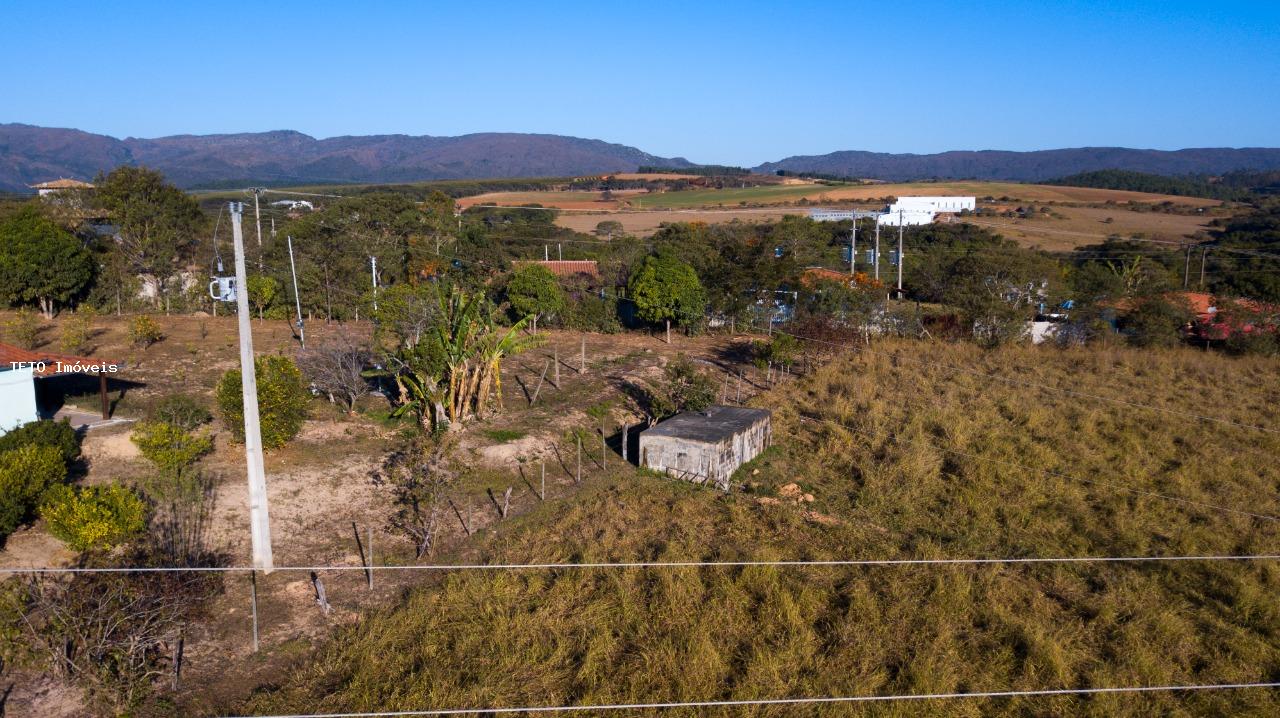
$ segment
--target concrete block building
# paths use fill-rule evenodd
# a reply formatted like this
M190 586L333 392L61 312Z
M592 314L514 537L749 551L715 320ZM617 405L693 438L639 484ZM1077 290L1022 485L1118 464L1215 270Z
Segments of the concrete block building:
M639 464L681 479L700 484L709 484L727 492L730 487L730 477L739 466L755 457L769 445L771 430L771 413L764 409L724 406L713 406L701 412L684 412L642 432L639 438Z

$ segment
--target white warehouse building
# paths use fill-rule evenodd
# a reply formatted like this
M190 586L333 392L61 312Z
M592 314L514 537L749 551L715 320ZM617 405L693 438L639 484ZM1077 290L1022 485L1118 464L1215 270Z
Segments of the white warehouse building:
M877 219L878 224L882 226L897 226L901 224L907 226L921 225L932 223L938 213L956 213L966 210L973 211L976 207L976 198L957 196L906 196L889 205Z

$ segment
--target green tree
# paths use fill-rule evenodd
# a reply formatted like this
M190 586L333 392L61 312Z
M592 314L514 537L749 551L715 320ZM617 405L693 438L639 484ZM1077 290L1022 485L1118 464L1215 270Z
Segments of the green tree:
M663 382L659 389L650 393L647 411L650 426L665 418L686 411L703 411L715 402L715 383L707 373L702 371L684 355L680 355L664 369Z
M280 448L299 433L305 417L309 394L306 382L301 372L290 358L282 356L262 356L255 359L255 369L262 441L264 448ZM217 401L224 423L238 441L244 442L244 413L240 369L233 369L226 372L218 383L216 390Z
M670 343L670 328L672 320L687 328L702 317L706 306L704 291L696 273L691 266L667 254L647 256L632 274L628 283L629 296L635 302L640 318L649 322L665 322L667 344Z
M155 283L158 300L163 300L167 312L173 280L184 264L191 259L205 220L195 200L165 180L161 173L144 167L122 166L94 180L98 202L107 210L118 231L120 242L119 248L134 273L149 275Z
M532 330L536 333L539 316L552 315L563 310L565 306L564 294L553 273L545 266L534 263L524 263L516 268L507 286L507 297L515 311L523 318L531 318Z
M248 298L259 313L260 322L263 318L264 310L273 304L279 292L280 284L273 277L265 275L254 275L247 278Z
M73 549L79 551L104 550L119 546L142 532L146 524L146 505L134 492L120 485L98 486L75 488L65 485L56 485L47 492L40 505L40 515L47 523L51 534L67 543Z
M46 318L52 318L60 307L67 306L84 293L92 281L95 267L92 255L77 238L60 227L34 204L27 204L0 221L0 298L11 305L35 304Z

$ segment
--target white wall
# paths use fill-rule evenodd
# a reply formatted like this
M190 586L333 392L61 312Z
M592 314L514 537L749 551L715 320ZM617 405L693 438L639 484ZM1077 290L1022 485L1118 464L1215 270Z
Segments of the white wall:
M22 424L39 420L36 404L33 370L29 368L15 369L4 367L0 371L0 435Z
M938 212L959 212L966 209L971 211L976 208L976 198L971 196L905 196L897 198L896 206L905 209L926 209Z

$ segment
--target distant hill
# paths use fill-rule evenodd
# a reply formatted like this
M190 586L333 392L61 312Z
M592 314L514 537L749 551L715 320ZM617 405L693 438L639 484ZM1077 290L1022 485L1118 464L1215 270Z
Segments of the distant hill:
M344 182L404 182L437 179L568 176L635 170L643 165L683 168L695 166L683 158L663 158L631 147L597 140L546 134L482 133L451 137L395 135L349 136L318 139L293 131L214 135L182 135L150 139L132 138L120 139L70 129L48 128L22 124L0 124L0 191L24 192L30 184L66 176L89 180L97 173L122 165L146 165L163 171L171 181L185 188L229 185Z
M1280 148L1206 148L1169 151L1105 147L1093 147L1020 152L990 150L980 151L953 151L934 154L894 154L857 151L842 151L813 156L796 156L758 166L755 171L770 173L783 170L898 181L929 179L969 179L1038 182L1091 171L1117 169L1163 175L1216 175L1238 170L1280 170Z
M146 165L161 170L183 188L330 183L399 183L425 180L573 176L635 171L642 167L688 170L702 167L682 158L662 158L629 146L590 139L548 134L482 133L450 137L395 135L347 136L317 139L295 131L118 139L72 129L48 128L22 124L0 124L0 191L25 192L30 184L62 177L85 179L120 165ZM1098 170L1124 170L1171 176L1218 175L1238 170L1280 171L1280 148L1214 148L1168 151L1119 148L1078 148L1025 152L993 151L957 151L926 155L843 151L817 156L796 156L754 167L756 172L773 173L779 170L828 177L856 177L901 181L936 178L1037 182ZM719 172L731 168L709 167L705 170Z
M1228 185L1219 178L1213 179L1203 176L1174 177L1124 170L1107 169L1080 173L1042 182L1048 185L1124 190L1162 194L1228 200L1246 200L1250 195L1250 189ZM1248 173L1254 177L1261 178L1267 176L1262 173Z

